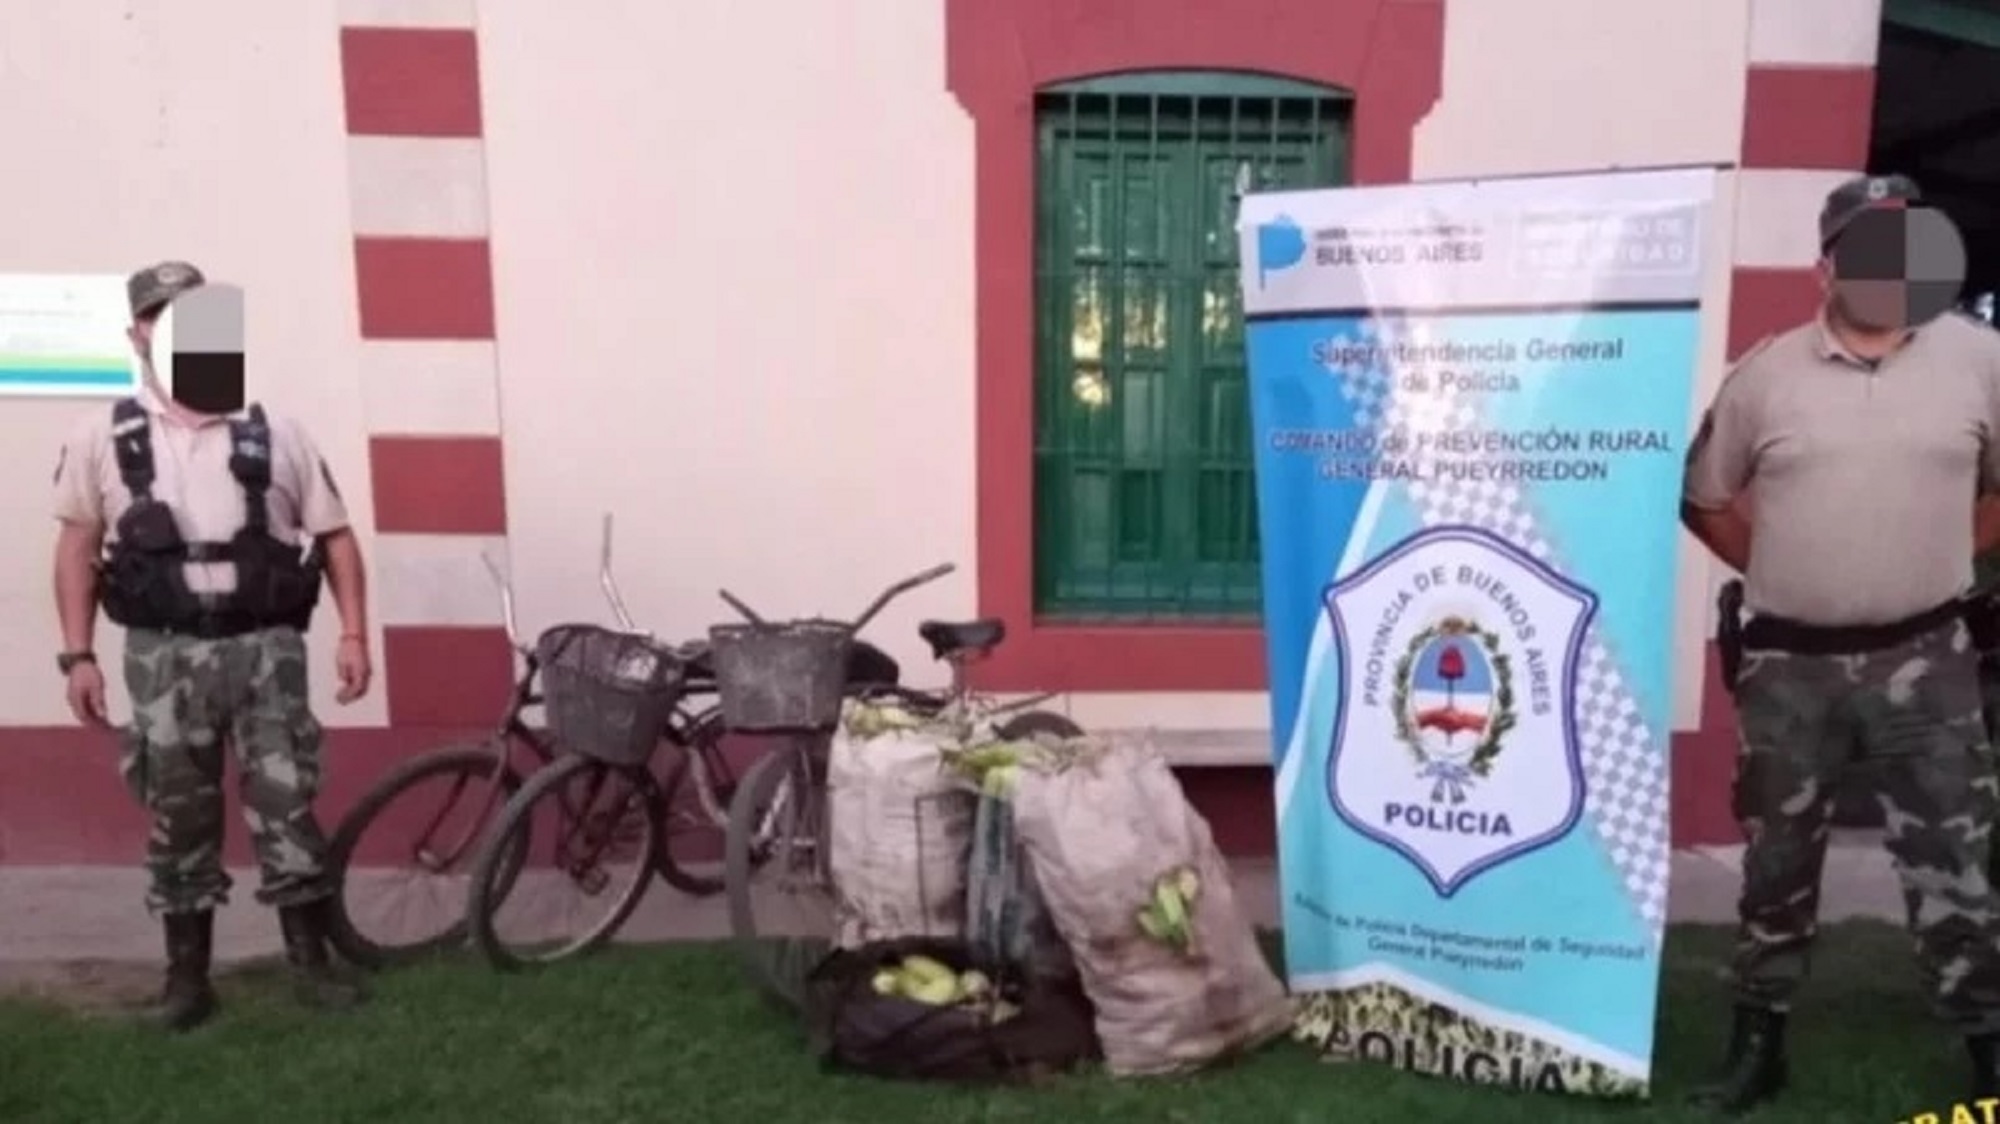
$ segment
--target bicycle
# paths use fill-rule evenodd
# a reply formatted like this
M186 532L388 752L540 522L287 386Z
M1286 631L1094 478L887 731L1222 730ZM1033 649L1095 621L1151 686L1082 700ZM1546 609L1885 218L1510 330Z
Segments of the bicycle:
M350 963L376 970L428 956L465 942L470 887L455 885L446 904L433 902L416 924L362 925L348 876L357 856L380 855L388 867L463 883L476 844L487 836L497 814L526 781L562 756L550 735L526 713L542 706L538 652L520 638L511 586L490 557L483 560L498 589L506 635L519 660L509 698L495 728L482 739L446 745L411 758L389 771L346 813L330 840L326 864L339 885L330 932L331 944ZM671 840L710 831L719 842L738 777L723 750L724 728L714 705L696 709L693 704L714 699L716 688L703 659L691 666L684 699L664 737L684 752L669 755L671 771L660 785L670 810L669 843L656 855L658 875L678 890L700 898L717 894L723 887L719 869L708 873L694 859L678 856ZM859 680L896 682L901 670L886 654L872 648L857 651L850 670ZM605 516L599 583L614 611L629 621L611 569L612 519ZM447 790L436 813L424 813L412 797L440 781ZM408 842L387 838L396 827L414 828Z
M786 735L786 743L748 768L733 799L725 842L724 875L732 935L754 984L770 998L800 1008L804 981L831 944L834 896L829 864L829 821L826 794L827 767L839 705L828 709L816 699L763 728ZM1053 697L1053 692L999 705L971 690L967 668L990 655L1005 639L1004 621L986 618L962 622L924 621L917 630L935 659L951 667L950 685L941 692L893 686L861 694L868 699L888 698L920 715L932 718L954 708L956 713L994 716L1019 711L993 731L1000 740L1024 739L1039 734L1074 738L1084 731L1063 714L1026 709ZM719 626L712 634L712 646L721 649L733 639L762 636L774 649L789 640L799 649L816 649L822 667L839 645L830 641L836 633L849 641L893 599L956 569L947 563L889 586L850 626L818 619L770 624L725 589L719 595L750 623L746 626ZM804 927L780 925L760 903L755 877L774 871L782 897L805 899L812 918ZM729 670L719 665L719 684L726 710L737 684ZM802 695L825 694L807 688Z
M473 943L496 969L509 970L567 959L593 950L613 938L640 904L655 870L674 887L703 898L722 891L721 875L698 873L690 860L672 854L671 840L695 830L724 831L738 779L722 745L726 727L715 704L696 706L692 699L714 700L717 688L706 644L665 645L639 629L625 606L609 563L609 521L601 585L622 633L576 625L545 633L532 656L546 666L550 651L581 651L573 643L598 644L605 667L634 656L673 665L670 684L664 678L652 687L674 695L661 733L621 745L617 734L575 739L511 791L474 859L464 920ZM501 911L509 905L524 869L546 882L545 872L527 861L539 842L547 842L545 869L609 909L575 936L551 937L549 920L530 916L530 935L519 941L504 933ZM845 686L894 688L901 670L892 657L870 646L856 646L842 667ZM587 727L618 699L589 698L573 713ZM621 891L610 891L617 868L630 867L635 874ZM584 674L575 685L586 694L603 689L596 675ZM662 746L667 749L663 779L652 772Z

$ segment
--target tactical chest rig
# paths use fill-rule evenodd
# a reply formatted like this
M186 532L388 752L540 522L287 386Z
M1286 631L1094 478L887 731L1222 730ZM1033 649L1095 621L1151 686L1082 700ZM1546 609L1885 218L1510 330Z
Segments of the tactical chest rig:
M126 628L169 632L209 639L239 635L263 628L289 626L304 631L318 602L324 567L318 542L306 554L270 535L268 502L272 457L271 430L261 404L251 404L244 419L230 419L230 472L245 493L245 525L227 542L185 543L168 506L152 495L156 475L149 414L139 400L125 399L113 408L113 447L121 480L133 502L120 519L101 567L100 599L108 619ZM188 588L185 566L190 563L229 563L235 568L235 591L225 595L199 595Z

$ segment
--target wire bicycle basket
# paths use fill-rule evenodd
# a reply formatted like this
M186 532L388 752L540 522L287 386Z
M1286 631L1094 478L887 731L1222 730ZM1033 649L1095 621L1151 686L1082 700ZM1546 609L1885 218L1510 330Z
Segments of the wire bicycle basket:
M648 761L669 723L683 692L687 668L682 655L647 636L588 625L572 625L548 630L536 644L547 725L557 744L568 751L613 765L639 765Z
M840 717L853 629L838 622L810 621L716 625L709 630L713 670L724 720L728 728L745 731L814 730L832 727Z

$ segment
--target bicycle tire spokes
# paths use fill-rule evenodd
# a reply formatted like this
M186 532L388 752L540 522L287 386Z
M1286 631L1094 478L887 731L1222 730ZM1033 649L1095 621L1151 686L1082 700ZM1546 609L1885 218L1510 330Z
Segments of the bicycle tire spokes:
M660 825L653 817L659 795L649 772L566 758L537 774L503 813L488 850L523 839L537 857L506 886L488 884L478 892L474 935L489 957L502 966L553 961L588 950L614 935L651 881Z
M605 866L631 857L633 846L643 844L647 827L643 821L647 814L640 789L614 783L621 774L607 768L591 771L581 815L563 825L557 836L555 867L565 871L589 897L601 894L612 879ZM618 794L608 807L597 808L598 798L608 789Z
M377 969L452 947L462 941L474 846L482 839L498 805L518 786L502 746L489 742L448 746L411 759L389 773L362 797L337 827L330 842L328 865L340 875L340 893L329 936L343 957L358 965ZM507 858L518 869L518 854Z
M454 778L452 789L431 821L418 836L413 848L416 865L436 875L459 867L469 859L472 849L482 840L487 826L508 793L490 777L478 777L462 772ZM441 852L432 844L433 837L452 814L465 790L476 784L480 790L476 814L469 816L453 842Z
M731 927L750 979L770 998L797 1008L802 1004L808 976L832 944L834 914L831 881L826 875L826 821L824 791L813 784L812 754L800 748L764 757L745 776L733 806L726 858Z
M788 804L791 813L784 819L784 827L779 837L781 841L780 867L783 887L797 894L818 894L830 891L831 885L826 860L828 848L826 839L827 821L824 790L812 787L808 776L802 770L794 773Z

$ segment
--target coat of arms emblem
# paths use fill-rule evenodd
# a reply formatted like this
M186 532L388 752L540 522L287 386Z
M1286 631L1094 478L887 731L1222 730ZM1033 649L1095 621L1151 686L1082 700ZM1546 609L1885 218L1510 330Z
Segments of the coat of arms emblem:
M1340 701L1329 757L1328 786L1336 814L1353 830L1411 859L1441 895L1449 896L1477 874L1563 837L1581 817L1585 794L1573 702L1582 645L1597 608L1596 596L1501 539L1473 527L1439 527L1419 532L1328 589L1325 599L1338 652Z

